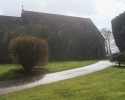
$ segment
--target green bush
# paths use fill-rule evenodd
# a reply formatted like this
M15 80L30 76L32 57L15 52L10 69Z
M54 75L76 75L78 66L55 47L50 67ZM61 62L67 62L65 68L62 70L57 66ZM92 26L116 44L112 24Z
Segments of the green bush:
M125 62L125 52L121 53L115 53L110 56L109 59L111 62L118 62L119 66L121 66L121 62Z
M46 40L38 38L39 37L35 37L27 35L21 35L23 36L19 36L11 40L10 45L9 43L9 47L10 55L14 62L21 64L23 68L27 71L31 71L31 70L35 65L42 64L46 64L48 61L48 45L46 41Z

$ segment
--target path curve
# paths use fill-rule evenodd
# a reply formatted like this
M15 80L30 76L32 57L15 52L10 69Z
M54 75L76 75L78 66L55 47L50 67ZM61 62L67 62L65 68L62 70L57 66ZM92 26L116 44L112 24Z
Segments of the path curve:
M62 80L63 80L76 77L79 76L91 73L96 71L101 70L108 67L112 65L114 65L114 64L108 61L100 61L94 64L79 68L69 70L53 73L47 74L41 79L32 83L27 84L20 86L15 86L11 87L3 88L0 89L0 94L4 94L12 92L21 90L34 87L42 84L46 84L59 81Z

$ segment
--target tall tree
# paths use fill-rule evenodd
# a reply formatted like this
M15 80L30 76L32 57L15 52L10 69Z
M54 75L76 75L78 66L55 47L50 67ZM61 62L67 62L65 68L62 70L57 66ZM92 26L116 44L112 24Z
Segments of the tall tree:
M125 50L125 12L124 12L120 14L113 19L112 19L111 23L112 27L112 31L115 41L117 47L119 48L120 52L124 52Z
M102 27L101 32L105 40L105 44L106 54L107 55L111 54L110 42L112 33L111 29L105 28L103 28Z

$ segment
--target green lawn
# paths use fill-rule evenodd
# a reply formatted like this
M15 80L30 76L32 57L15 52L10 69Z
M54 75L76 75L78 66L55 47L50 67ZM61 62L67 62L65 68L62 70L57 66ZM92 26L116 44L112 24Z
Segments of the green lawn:
M78 77L71 79L66 80L48 84L39 86L32 88L20 91L2 95L0 96L0 100L125 100L125 68L109 67L109 68L96 72L86 75Z
M81 67L92 64L98 62L97 60L93 60L89 61L73 61L59 62L52 62L45 66L42 67L47 70L51 73L65 70L76 68ZM8 80L15 79L19 78L28 77L27 75L17 74L11 72L10 70L15 69L17 69L22 68L18 66L20 65L10 64L0 64L0 81Z
M52 62L45 66L44 68L48 70L48 71L52 73L55 72L66 70L76 68L85 66L96 63L97 62L99 61L97 60L91 60L89 61L72 61L58 62Z

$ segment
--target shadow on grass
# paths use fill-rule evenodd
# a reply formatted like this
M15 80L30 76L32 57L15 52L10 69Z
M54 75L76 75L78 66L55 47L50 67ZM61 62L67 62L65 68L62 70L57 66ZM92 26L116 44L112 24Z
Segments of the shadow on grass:
M6 80L4 81L0 81L0 88L2 88L16 86L28 84L39 80L40 79L44 77L44 75L47 75L45 74L50 73L46 70L41 68L34 68L32 72L30 73L25 73L25 71L17 69L14 69L4 73L0 75L0 78L4 78Z
M123 68L124 70L125 66L125 65L120 65L122 66L116 65L115 65L111 67L119 68Z

